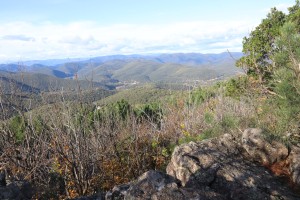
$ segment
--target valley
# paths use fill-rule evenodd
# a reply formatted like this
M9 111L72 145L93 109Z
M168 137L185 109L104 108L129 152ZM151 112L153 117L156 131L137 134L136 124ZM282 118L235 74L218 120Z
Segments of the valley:
M21 62L18 64L1 64L0 69L5 73L12 72L12 78L16 78L17 74L23 73L25 84L27 75L31 74L32 86L34 81L38 84L42 84L41 80L49 79L53 83L57 82L61 79L65 79L64 83L58 84L67 84L68 80L77 80L94 82L110 89L121 86L126 86L138 83L162 82L173 83L187 83L193 81L197 82L202 81L204 82L212 79L221 78L221 79L235 75L242 72L242 71L235 67L235 61L232 55L237 59L241 57L241 53L204 54L188 53L186 54L174 54L148 55L133 55L123 56L119 55L113 56L107 56L92 58L85 60L61 63L56 65L43 65L52 62L48 61L33 61ZM40 76L40 82L34 80L36 76ZM76 84L68 84L69 87ZM60 78L55 79L51 77ZM44 90L50 88L43 88Z

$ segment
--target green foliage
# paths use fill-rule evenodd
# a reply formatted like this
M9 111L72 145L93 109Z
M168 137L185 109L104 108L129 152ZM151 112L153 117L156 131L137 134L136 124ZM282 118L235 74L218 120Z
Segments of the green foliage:
M24 140L25 136L25 132L27 124L23 116L18 115L14 117L10 120L10 121L8 126L10 131L12 132L14 136L16 141L18 142L22 142Z
M296 132L299 125L300 113L300 70L299 66L300 60L300 35L298 32L296 24L292 22L288 22L281 28L280 35L276 40L276 44L279 50L273 57L276 68L274 72L273 79L270 84L270 88L276 93L275 97L270 100L274 106L273 111L276 114L278 122L276 124L276 132L282 132L287 131L292 132Z
M264 18L261 23L255 30L251 32L249 38L245 37L243 41L243 50L244 56L237 61L237 66L246 68L249 75L253 75L256 77L258 77L261 82L265 81L270 80L274 72L274 55L277 54L276 62L284 62L291 59L282 54L278 54L278 52L283 50L282 44L286 43L286 54L289 53L289 50L293 49L293 51L299 51L299 48L294 48L297 46L288 46L288 44L292 44L299 45L299 37L294 35L290 37L290 33L295 33L295 29L298 33L300 30L300 4L299 0L296 0L296 4L288 9L290 14L286 15L280 11L273 7L265 20Z
M212 112L205 112L204 115L204 119L205 123L210 124L212 124L214 121L214 116Z
M115 121L119 121L119 122L123 121L123 122L127 120L130 115L135 116L137 122L140 123L147 121L156 125L160 126L163 114L162 108L161 108L159 103L153 103L155 102L143 104L138 105L134 108L129 102L123 99L119 101L100 107L102 108L93 112L95 113L90 113L91 118L95 118L93 119L100 122Z
M192 91L190 95L190 100L189 104L193 104L198 105L206 101L212 97L214 97L216 93L214 88L208 88L210 87L205 88L201 88L201 87L197 89Z
M241 95L243 95L246 91L247 86L248 82L248 81L247 77L239 77L237 78L232 78L228 81L225 84L225 96L233 97L234 98L239 99Z
M126 101L123 99L114 103L109 104L96 111L96 119L100 121L102 121L106 119L111 120L126 120L132 109L130 104Z
M199 133L198 140L202 141L200 140L203 140L219 136L222 132L223 131L221 127L219 126L221 125L216 125L213 127L209 128L205 130L200 134Z
M115 112L116 116L119 117L124 120L126 119L130 112L131 107L128 102L123 99L121 101L117 101L114 105L113 103L112 109L113 107L113 112Z
M288 20L296 24L298 32L300 31L300 1L298 0L296 0L296 1L295 5L287 9L289 10Z
M97 101L98 106L99 105L104 105L114 103L123 99L127 101L128 101L128 103L132 105L143 104L151 103L155 102L164 101L165 99L170 97L170 93L179 93L169 88L160 88L160 86L149 84L138 87L136 87L126 90L121 90L119 91L115 94L101 100L102 101Z
M185 136L181 138L178 140L178 143L179 145L191 142L191 141L195 142L200 141L199 137L197 136Z
M260 25L256 27L254 31L251 32L249 37L245 37L243 40L243 53L246 55L237 61L237 66L242 67L246 67L248 75L253 75L258 77L260 81L269 77L272 69L272 66L270 62L270 57L276 50L274 47L274 43L275 39L279 34L279 30L281 26L285 23L286 17L283 12L279 11L275 8L272 8L270 13L268 14L266 19L263 19Z
M160 124L162 117L163 114L162 109L158 103L149 103L151 104L146 104L139 106L138 107L134 109L135 116L136 116L138 121L140 122L144 120L148 120L148 121L156 124L160 126Z
M38 115L33 121L33 128L36 133L41 134L46 128L47 130L47 126L44 122L44 121L40 115Z
M165 147L163 148L162 149L162 153L161 151L162 156L167 157L171 156L171 153L169 149Z
M293 73L294 73L295 78L300 80L300 70L299 66L300 60L300 35L298 32L296 24L292 22L288 22L281 28L280 35L276 40L276 46L278 47L278 51L273 57L274 62L276 66L276 69L281 68L285 68Z
M221 126L223 131L226 132L230 130L231 130L237 126L239 121L238 118L235 117L231 115L227 114L225 114L222 118L220 124Z
M93 114L92 116L93 111L92 111L90 106L83 104L81 104L77 106L73 105L74 113L74 125L76 129L81 131L82 133L83 131L84 130L89 130L93 125Z
M244 38L243 45L243 51L246 55L237 62L237 66L246 67L248 74L258 78L262 84L260 87L261 93L258 100L254 102L257 109L258 116L256 120L259 126L267 129L271 134L283 136L287 134L299 134L300 118L300 40L300 1L296 0L295 6L288 8L289 13L286 15L274 8L254 31L253 30L248 38ZM234 93L239 90L240 85L232 81L227 88L227 93ZM226 122L227 126L233 124L230 122ZM236 95L227 95L231 97Z

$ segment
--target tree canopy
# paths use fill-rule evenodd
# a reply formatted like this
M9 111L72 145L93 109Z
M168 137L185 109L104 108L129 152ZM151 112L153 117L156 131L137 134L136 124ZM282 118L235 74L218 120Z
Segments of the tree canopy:
M238 59L237 65L241 67L246 67L248 74L254 75L258 77L261 81L269 76L272 66L270 59L271 55L276 51L276 47L274 45L275 38L279 35L279 30L281 26L285 23L286 19L286 15L282 12L276 9L277 8L272 8L270 13L268 14L266 19L263 19L260 25L255 28L250 34L249 37L244 37L243 42L243 52L245 55L239 61Z
M286 14L273 7L264 20L252 31L248 37L244 37L243 42L243 50L244 56L237 61L237 66L242 67L246 69L248 75L251 75L257 77L261 83L265 82L271 78L274 72L275 66L273 60L274 55L279 51L279 47L276 43L276 40L280 35L281 28L287 23L293 23L297 30L300 31L300 5L299 0L296 0L296 4L288 9L290 13Z

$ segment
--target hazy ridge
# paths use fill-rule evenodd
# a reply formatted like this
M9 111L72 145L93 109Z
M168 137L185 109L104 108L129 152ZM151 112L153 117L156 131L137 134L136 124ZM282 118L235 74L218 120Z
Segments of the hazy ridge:
M96 57L88 59L70 59L35 61L26 61L22 63L2 64L0 66L0 70L8 72L23 72L35 74L43 74L58 78L84 80L102 83L104 85L116 85L116 83L133 82L156 82L160 81L173 82L184 82L187 80L207 80L222 77L226 77L234 75L240 71L235 66L235 60L241 57L242 53L230 53L211 54L189 53L175 53L173 54L147 55L117 55ZM45 79L45 76L39 77Z

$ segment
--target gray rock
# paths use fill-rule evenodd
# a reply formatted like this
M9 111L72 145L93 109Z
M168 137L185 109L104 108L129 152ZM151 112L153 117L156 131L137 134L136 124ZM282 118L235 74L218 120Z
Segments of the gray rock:
M128 188L129 190L130 185L128 184L125 184L116 186L112 189L112 191L107 192L105 198L107 200L115 200L124 199L124 198L127 193Z
M206 140L205 142L197 143L192 142L176 147L174 151L170 162L167 168L167 173L172 176L176 177L177 179L181 180L183 186L187 185L197 185L208 186L214 181L215 175L220 168L223 162L228 162L227 155L229 154L233 156L239 154L239 148L234 138L230 134L225 134L222 138L218 139L214 138L215 139ZM196 182L192 181L196 179Z
M193 142L176 147L172 156L171 161L167 167L167 173L172 176L180 180L185 188L192 188L196 191L200 188L206 187L207 191L216 193L226 199L299 199L300 197L290 188L277 177L269 172L265 167L261 166L258 162L271 164L275 162L286 158L289 154L285 146L278 143L271 144L264 140L260 130L256 129L247 129L243 134L242 139L226 134L220 137L207 140L197 143ZM295 162L299 163L295 156L294 155ZM296 172L294 177L298 177Z
M180 181L174 178L173 177L158 171L157 171L152 170L145 173L138 178L137 181L133 182L130 186L125 195L125 199L146 199L150 197L150 198L155 194L167 188L172 189L177 189L180 184Z
M289 168L291 175L292 180L297 186L300 190L300 148L298 147L293 147L291 150L288 160L289 160Z
M242 145L243 147L249 155L248 157L249 157L258 162L264 165L271 165L276 162L279 161L284 160L288 155L288 149L282 144L278 142L274 141L270 143L263 138L262 131L261 129L251 128L245 130L242 136Z

